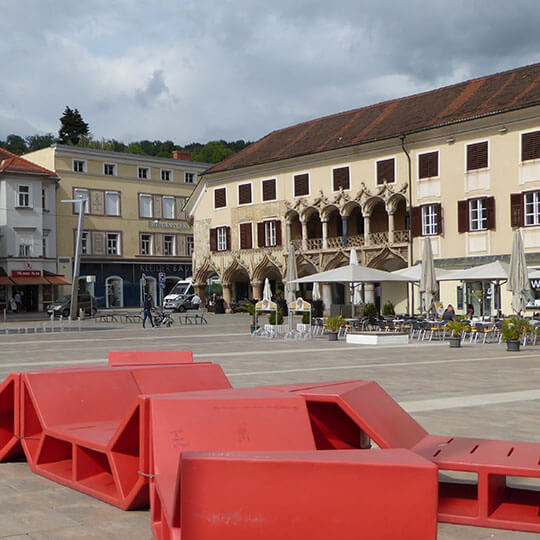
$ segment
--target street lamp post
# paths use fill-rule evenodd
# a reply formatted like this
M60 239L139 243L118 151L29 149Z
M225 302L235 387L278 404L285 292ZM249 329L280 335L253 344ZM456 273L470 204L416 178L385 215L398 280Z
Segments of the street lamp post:
M77 236L75 248L75 255L73 267L72 286L70 308L70 319L73 320L76 318L78 307L78 285L80 265L80 259L82 244L82 233L84 221L84 206L87 201L86 197L70 200L63 200L60 202L67 203L78 204L78 211L79 215L78 220Z

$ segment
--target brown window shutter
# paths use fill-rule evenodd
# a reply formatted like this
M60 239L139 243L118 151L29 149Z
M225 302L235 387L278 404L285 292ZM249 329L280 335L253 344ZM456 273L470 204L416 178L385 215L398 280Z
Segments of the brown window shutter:
M458 232L460 233L469 232L469 201L465 200L461 200L457 202L458 220Z
M422 220L421 207L411 207L411 233L413 237L417 237L422 235Z
M217 251L217 229L214 228L209 230L210 236L209 238L210 242L210 250L213 251Z
M523 200L523 193L516 193L514 194L510 194L511 218L511 227L516 228L523 227L524 223Z
M522 134L522 141L521 160L524 161L536 159L540 159L540 131Z
M479 143L471 144L467 146L467 171L480 169L488 167L488 141Z
M496 222L495 215L496 217L495 208L495 197L486 197L486 226L487 230L495 230L496 226Z
M274 200L277 198L276 189L276 179L270 179L262 181L262 193L263 201Z
M385 180L390 183L395 182L395 171L394 158L380 161L377 162L377 185L382 185Z
M238 200L239 204L248 204L252 202L252 199L251 184L243 184L238 186Z
M226 188L218 188L220 189L215 189L214 194L214 208L221 208L226 207Z
M307 173L294 176L294 196L298 197L299 196L305 196L309 194L309 177Z
M252 223L241 223L240 226L240 249L252 249Z
M333 170L333 191L338 191L341 187L345 190L350 189L350 178L349 167L342 167Z
M442 208L441 204L434 204L437 214L437 235L442 235L443 233L443 225L442 212Z
M423 154L419 156L419 178L429 178L438 176L438 151L429 153Z
M226 233L226 251L230 251L231 249L231 231L230 227L225 227Z
M258 247L264 247L265 245L265 227L264 222L259 222L261 223L257 223L257 233Z
M281 221L277 220L275 221L276 239L276 246L281 246L282 242L281 225Z

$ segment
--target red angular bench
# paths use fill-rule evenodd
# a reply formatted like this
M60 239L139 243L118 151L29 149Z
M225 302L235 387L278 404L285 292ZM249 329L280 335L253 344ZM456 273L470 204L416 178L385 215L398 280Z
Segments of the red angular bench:
M0 462L22 455L23 452L20 440L20 373L11 373L3 382L0 386Z
M149 442L146 400L139 395L200 390L230 388L230 384L219 365L208 363L187 363L174 365L127 367L80 367L72 369L48 370L23 373L20 378L21 410L20 436L26 457L33 472L124 509L142 508L148 505Z
M369 446L369 438L381 448L406 448L430 460L438 466L441 476L439 487L439 520L443 522L540 533L540 443L490 440L485 439L430 435L374 381L347 381L332 383L275 386L270 388L303 396L308 409L317 449L349 449Z
M300 540L357 540L361 538L383 540L434 540L437 536L437 467L431 462L407 450L361 450L335 451L331 451L183 453L180 466L181 474L180 520L182 540L274 540L281 538Z
M158 351L110 351L108 354L108 367L123 367L149 365L172 365L188 363L193 363L193 351Z

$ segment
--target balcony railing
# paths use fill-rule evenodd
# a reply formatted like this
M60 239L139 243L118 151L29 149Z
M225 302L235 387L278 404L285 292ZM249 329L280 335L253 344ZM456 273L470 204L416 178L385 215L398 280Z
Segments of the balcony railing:
M347 238L347 247L364 248L376 248L389 245L399 245L408 243L409 239L409 230L399 230L393 232L393 238L391 241L388 232L378 232L369 234L369 241L367 245L365 235L352 235ZM310 238L306 240L306 251L319 251L328 250L330 251L344 248L343 237L327 237L327 247L323 249L323 242L322 238ZM304 245L302 239L296 239L292 241L297 250L304 251Z

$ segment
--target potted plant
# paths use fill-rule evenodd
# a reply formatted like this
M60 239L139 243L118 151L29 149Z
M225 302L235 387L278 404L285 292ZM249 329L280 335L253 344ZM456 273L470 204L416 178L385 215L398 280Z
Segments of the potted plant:
M395 309L393 304L389 299L383 306L382 311L382 315L385 317L393 317L395 314Z
M520 339L525 336L529 332L536 332L536 330L528 320L518 316L514 316L503 320L501 331L503 341L505 341L507 345L507 351L520 351Z
M328 333L328 339L331 341L337 341L338 334L341 327L345 325L345 321L341 315L334 317L328 317L326 320L326 326Z
M470 327L468 323L464 320L452 320L447 323L446 328L451 332L451 336L449 339L449 343L451 348L456 348L461 347L461 337L463 333L468 331Z
M250 300L245 304L238 306L237 311L248 312L252 317L252 323L250 326L250 334L254 334L253 333L260 328L259 327L257 317L257 313L255 309L255 303Z
M364 311L363 313L364 317L377 317L378 315L377 309L374 303L367 303L365 304L364 305Z

